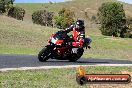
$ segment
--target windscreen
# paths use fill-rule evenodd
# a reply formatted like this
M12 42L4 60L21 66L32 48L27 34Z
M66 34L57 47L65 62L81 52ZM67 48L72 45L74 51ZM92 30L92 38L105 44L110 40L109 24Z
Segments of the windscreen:
M62 40L66 38L66 33L62 32L57 32L54 36L55 40L57 37L57 39Z

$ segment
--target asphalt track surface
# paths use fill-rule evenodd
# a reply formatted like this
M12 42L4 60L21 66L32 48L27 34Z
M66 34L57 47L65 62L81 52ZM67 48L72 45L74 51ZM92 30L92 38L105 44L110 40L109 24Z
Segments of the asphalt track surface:
M33 55L15 55L1 54L0 57L0 71L3 70L18 70L23 69L21 70L32 69L37 69L41 68L39 69L50 68L59 68L63 67L61 68L65 67L63 68L68 67L76 67L81 65L82 66L132 66L132 60L120 60L104 59L100 59L86 58L88 59L84 58L80 58L77 62L70 62L67 60L56 60L50 59L46 62L39 62L37 58L37 56Z

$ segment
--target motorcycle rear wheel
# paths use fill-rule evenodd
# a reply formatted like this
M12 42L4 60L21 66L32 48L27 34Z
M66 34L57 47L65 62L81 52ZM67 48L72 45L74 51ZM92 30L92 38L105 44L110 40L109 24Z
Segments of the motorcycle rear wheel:
M48 48L49 47L45 47L39 52L38 57L38 58L40 62L44 62L48 60L50 58L50 54L51 54Z
M79 49L78 49L77 53L73 53L69 59L69 62L76 62L83 54L84 50L81 48Z
M80 58L76 55L78 54L71 54L73 55L69 58L69 62L75 62Z

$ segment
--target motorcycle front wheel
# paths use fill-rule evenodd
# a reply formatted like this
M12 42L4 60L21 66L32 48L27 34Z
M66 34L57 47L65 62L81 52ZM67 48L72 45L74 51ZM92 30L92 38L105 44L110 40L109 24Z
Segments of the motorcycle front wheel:
M38 58L40 62L44 62L48 60L50 57L51 52L50 51L48 47L44 47L40 52L39 51Z

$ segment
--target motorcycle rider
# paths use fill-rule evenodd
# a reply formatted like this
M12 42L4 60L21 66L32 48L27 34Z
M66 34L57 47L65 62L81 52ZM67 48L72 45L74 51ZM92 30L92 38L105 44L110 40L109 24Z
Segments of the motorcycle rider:
M84 43L85 40L88 41L89 45L88 43L88 48L92 48L90 46L91 40L92 39L88 38L85 39L85 32L84 21L82 20L77 20L74 25L72 25L68 28L65 29L65 32L69 33L69 32L73 31L73 36L72 41L73 39L72 46L77 46L81 47L85 44Z

